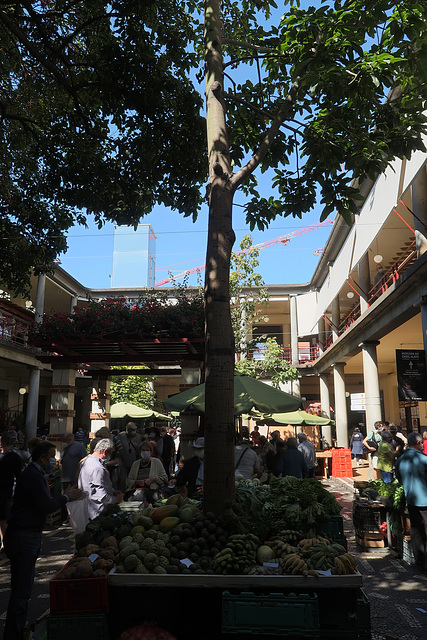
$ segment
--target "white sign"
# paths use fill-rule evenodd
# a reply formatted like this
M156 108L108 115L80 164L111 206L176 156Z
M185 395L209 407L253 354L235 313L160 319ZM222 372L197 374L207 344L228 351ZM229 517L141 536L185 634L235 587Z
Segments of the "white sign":
M357 394L352 394L350 395L351 403L351 410L354 411L365 411L366 405L365 397L365 393L355 393Z

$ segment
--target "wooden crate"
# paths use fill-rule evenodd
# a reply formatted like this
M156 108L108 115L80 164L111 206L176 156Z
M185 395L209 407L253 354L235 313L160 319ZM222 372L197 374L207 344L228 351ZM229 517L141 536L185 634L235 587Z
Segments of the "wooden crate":
M356 541L359 546L363 548L386 548L386 540L382 533L362 532L356 532Z

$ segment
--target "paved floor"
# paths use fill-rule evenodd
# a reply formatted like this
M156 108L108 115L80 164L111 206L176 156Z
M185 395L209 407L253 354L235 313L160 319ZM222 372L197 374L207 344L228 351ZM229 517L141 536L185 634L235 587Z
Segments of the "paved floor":
M323 483L335 495L342 506L344 525L350 551L357 557L359 570L364 575L364 589L371 603L372 640L427 640L427 577L419 575L414 567L409 565L391 553L380 550L369 552L361 552L355 541L355 534L352 522L352 503L354 494L353 479L347 478L331 478ZM45 531L42 555L37 563L35 584L29 608L29 620L33 622L49 613L49 580L65 563L73 553L73 534L70 527L62 526L57 529ZM0 556L0 619L4 621L9 592L9 572L8 561L4 556ZM354 478L359 480L368 473L359 469L360 473ZM39 632L35 635L35 640L39 640ZM38 628L43 630L43 624ZM2 623L0 635L2 637Z

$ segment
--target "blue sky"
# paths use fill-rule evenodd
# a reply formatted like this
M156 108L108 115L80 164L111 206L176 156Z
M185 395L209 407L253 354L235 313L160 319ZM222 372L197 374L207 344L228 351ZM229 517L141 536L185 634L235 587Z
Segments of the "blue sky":
M203 265L205 261L207 234L207 207L204 206L197 221L193 223L190 218L184 218L178 213L158 207L140 223L150 223L157 237L156 246L156 281L167 278L170 271L174 274ZM60 256L61 266L83 285L92 288L109 288L111 284L113 249L114 225L108 223L100 230L93 224L89 224L89 228L73 227L68 234L68 252ZM318 262L319 256L314 255L315 249L323 248L332 227L328 226L314 230L292 239L286 245L279 243L261 250L259 271L267 284L300 283L309 281ZM244 235L250 233L255 244L269 241L315 223L319 221L319 211L306 214L302 220L290 218L278 218L267 231L262 232L254 230L252 234L245 222L245 217L242 207L234 206L234 227L236 235L235 249L239 249L239 242ZM196 276L192 276L188 284L197 284Z

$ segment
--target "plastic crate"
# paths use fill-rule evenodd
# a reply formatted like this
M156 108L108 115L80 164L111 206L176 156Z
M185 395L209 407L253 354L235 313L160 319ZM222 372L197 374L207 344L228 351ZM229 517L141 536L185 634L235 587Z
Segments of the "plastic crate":
M370 505L366 503L353 502L353 523L357 532L378 532L381 524L386 521L386 515L387 511L385 507L381 505Z
M317 594L286 595L282 593L271 593L267 595L260 595L249 592L244 592L234 595L227 591L222 593L222 633L233 634L283 636L296 635L300 637L313 638L318 638L320 626Z
M339 515L330 515L327 519L321 526L321 531L331 538L332 538L334 542L341 544L346 547L346 540L344 532L344 527L343 516ZM343 543L345 540L345 545Z
M397 541L399 558L400 556L403 560L403 561L410 565L415 565L415 559L412 548L411 539L409 536L399 535Z
M351 450L349 449L343 448L341 449L333 449L332 452L332 462L333 462L338 459L344 459L349 458L351 461Z
M50 611L52 615L103 613L108 612L109 608L108 589L107 576L103 577L72 579L61 579L61 574L68 565L68 563L49 581L50 605Z
M108 626L106 616L102 615L81 615L59 616L49 615L47 619L47 640L77 640L105 640L109 640Z
M331 611L324 611L324 617L321 634L322 640L331 640L335 639L342 640L371 640L371 627L370 602L366 594L362 589L358 589L354 596L350 595L346 598L345 602L340 601L339 606L334 606Z

